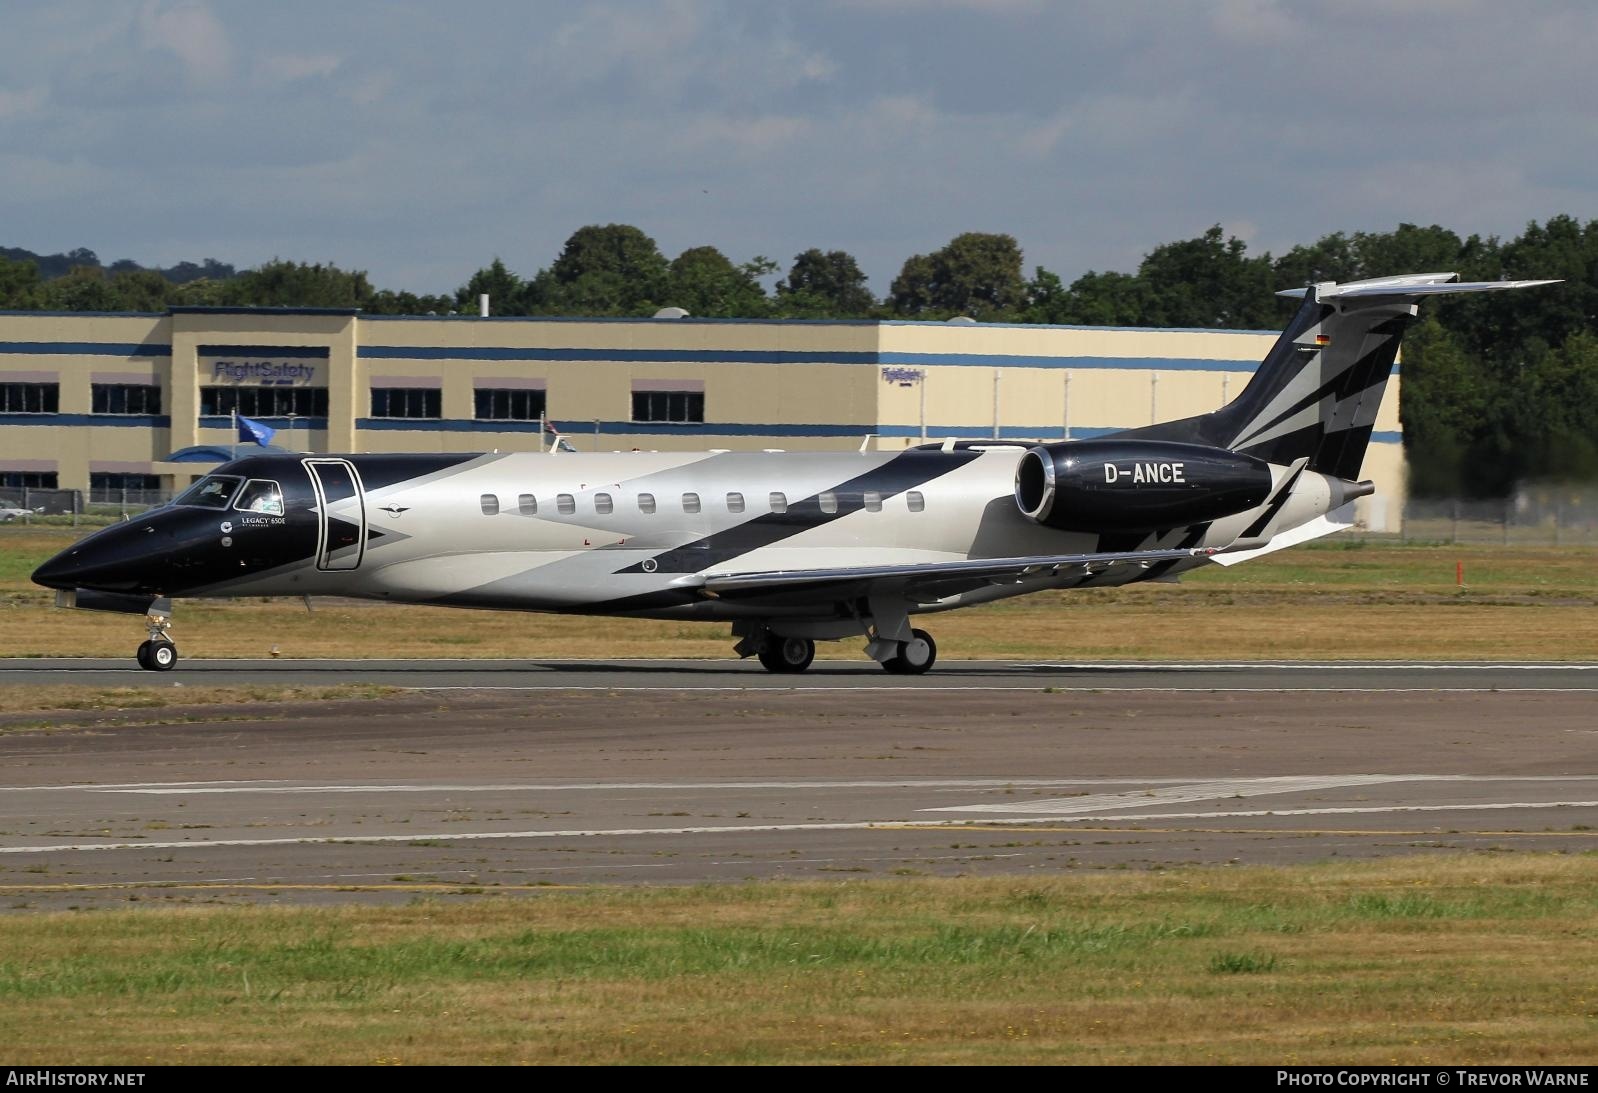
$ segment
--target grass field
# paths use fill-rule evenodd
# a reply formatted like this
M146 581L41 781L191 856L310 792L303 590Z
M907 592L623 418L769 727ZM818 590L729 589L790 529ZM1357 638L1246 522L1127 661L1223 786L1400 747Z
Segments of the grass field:
M1380 545L1337 540L1293 549L1228 569L1214 565L1184 578L1182 584L1040 594L926 619L946 658L1196 659L1319 659L1598 660L1598 550L1588 548ZM276 649L285 657L494 657L519 658L728 657L732 641L728 626L488 612L325 601L309 614L297 600L180 602L173 632L185 656L261 657ZM53 609L51 594L26 579L38 563L73 540L68 530L0 528L0 606L8 620L7 656L128 656L143 637L138 617ZM821 644L822 657L859 658L859 641ZM1457 563L1464 565L1465 585L1455 585Z
M866 1063L1589 1063L1598 1053L1598 875L1589 856L1487 856L1280 869L1240 868L1030 878L755 884L675 889L551 890L539 899L502 899L468 890L391 909L192 908L14 916L0 933L0 1035L9 1063Z

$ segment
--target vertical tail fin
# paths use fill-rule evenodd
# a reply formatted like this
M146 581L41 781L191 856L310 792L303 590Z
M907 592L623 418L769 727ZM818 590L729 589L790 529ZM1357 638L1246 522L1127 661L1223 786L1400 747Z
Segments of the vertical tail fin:
M1282 466L1307 457L1309 470L1345 479L1357 478L1404 329L1414 317L1421 297L1450 293L1492 291L1554 283L1549 281L1458 282L1456 273L1434 273L1371 279L1343 284L1328 282L1279 294L1304 300L1301 306L1237 399L1213 413L1128 431L1119 435L1200 443L1242 452Z

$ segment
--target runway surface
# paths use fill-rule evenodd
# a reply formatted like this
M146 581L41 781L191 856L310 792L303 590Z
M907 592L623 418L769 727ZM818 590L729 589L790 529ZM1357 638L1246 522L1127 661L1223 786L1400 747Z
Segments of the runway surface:
M865 665L829 665L797 679L715 662L603 665L196 663L166 677L87 662L5 662L0 680L104 685L370 681L423 686L375 699L0 715L0 909L155 903L470 899L483 892L536 893L556 884L729 882L750 878L826 879L991 873L1034 875L1085 869L1298 862L1440 851L1598 850L1598 698L1593 667L943 665L919 681L890 677Z
M102 686L151 685L313 685L355 683L425 688L638 689L943 689L1324 690L1523 690L1598 691L1598 664L1449 664L1328 662L1126 664L1047 662L942 661L922 677L892 676L870 661L817 661L809 671L795 676L768 673L752 660L537 661L465 660L184 660L169 674L146 672L127 659L0 659L0 683L70 683Z

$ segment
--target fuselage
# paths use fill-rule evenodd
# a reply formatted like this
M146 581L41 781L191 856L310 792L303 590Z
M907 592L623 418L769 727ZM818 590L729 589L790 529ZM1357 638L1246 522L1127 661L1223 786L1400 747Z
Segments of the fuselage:
M1039 525L1020 511L1014 496L1020 448L912 451L894 453L506 453L439 455L255 456L225 464L171 504L95 534L42 568L35 578L48 585L155 597L327 595L501 609L722 619L834 613L834 606L779 597L767 602L724 602L697 589L703 575L941 562L1181 545L1225 547L1250 524L1250 512L1205 524L1133 535L1062 531ZM1045 576L996 584L915 606L914 610L938 610L1048 587L1113 583L1163 576L1204 562L1194 559L1149 569ZM1289 519L1325 513L1331 497L1304 484Z

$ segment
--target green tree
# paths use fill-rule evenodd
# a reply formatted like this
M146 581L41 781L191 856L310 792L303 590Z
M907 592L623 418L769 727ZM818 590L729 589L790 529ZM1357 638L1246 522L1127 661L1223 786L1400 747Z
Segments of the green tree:
M842 250L823 252L815 247L796 256L786 278L776 284L776 304L778 313L784 317L849 319L870 317L875 310L876 302L867 285L867 279L853 256Z
M1312 244L1296 246L1275 260L1273 268L1273 283L1277 291L1301 288L1310 284L1330 281L1343 282L1359 279L1364 275L1350 239L1340 231L1324 237Z
M769 301L753 270L766 268L769 263L759 258L744 266L736 266L714 246L700 246L686 250L670 263L664 299L698 317L755 318L769 314Z
M364 271L345 271L331 264L310 264L274 259L225 282L221 294L223 302L230 306L281 307L362 308L371 299L373 290Z
M15 261L0 255L0 310L33 310L43 306L43 291L37 263L31 260Z
M454 308L463 314L474 315L479 314L481 294L489 295L491 315L524 315L529 313L528 284L508 268L497 255L488 267L480 269L456 292Z
M103 269L97 265L75 266L69 273L46 283L43 293L43 306L51 310L96 312L119 311L119 300Z
M1022 273L1022 253L1016 240L1011 235L968 232L960 235L932 255L916 255L907 259L890 289L889 304L895 313L909 317L938 319L965 314L982 321L1011 321L1027 307L1027 289Z
M1224 238L1219 224L1195 239L1157 246L1141 263L1138 276L1149 288L1142 324L1155 326L1236 329L1257 329L1277 325L1280 312L1274 297L1271 257L1247 258L1245 244L1234 237Z
M529 294L532 307L544 313L596 316L649 314L663 304L669 268L655 241L639 229L628 224L588 225L571 234L553 265L535 277Z
M1489 432L1488 419L1495 386L1480 361L1463 349L1433 314L1428 313L1405 337L1402 352L1400 409L1411 492L1418 496L1455 497L1477 493L1469 479L1474 469L1468 455L1481 447Z
M1059 318L1052 321L1083 325L1108 326L1130 326L1149 325L1151 287L1140 276L1113 272L1090 272L1072 282Z
M166 309L175 287L157 271L135 267L113 273L109 280L116 303L116 310L140 312L158 312Z

